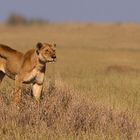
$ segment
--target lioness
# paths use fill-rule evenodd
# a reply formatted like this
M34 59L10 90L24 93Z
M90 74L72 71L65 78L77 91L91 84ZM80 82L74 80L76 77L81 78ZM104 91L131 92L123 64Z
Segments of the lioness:
M41 94L44 78L45 75L46 65L47 62L54 62L56 59L56 54L55 49L56 51L56 46L54 43L53 45L48 43L37 43L36 48L28 51L24 54L9 47L5 45L0 44L0 83L1 83L5 75L15 80L14 100L15 103L18 103L20 100L21 95L21 91L22 83L26 83L28 84L32 83L32 86L33 94L36 100L39 101Z

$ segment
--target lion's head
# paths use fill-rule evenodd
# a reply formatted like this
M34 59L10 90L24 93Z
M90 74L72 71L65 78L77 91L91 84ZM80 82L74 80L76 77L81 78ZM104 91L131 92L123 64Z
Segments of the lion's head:
M39 60L45 63L48 62L55 62L56 58L56 44L42 43L38 42L40 43L37 43L36 48L36 50Z

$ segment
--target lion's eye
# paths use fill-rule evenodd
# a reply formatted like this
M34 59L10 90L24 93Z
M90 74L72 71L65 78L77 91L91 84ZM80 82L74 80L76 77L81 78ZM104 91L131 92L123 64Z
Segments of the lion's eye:
M48 50L47 48L46 52L50 51Z

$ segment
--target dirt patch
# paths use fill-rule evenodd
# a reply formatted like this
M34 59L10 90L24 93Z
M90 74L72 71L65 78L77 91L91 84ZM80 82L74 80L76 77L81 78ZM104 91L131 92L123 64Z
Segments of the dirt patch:
M111 65L107 67L105 71L106 71L106 73L116 72L119 73L129 73L133 72L136 73L140 73L140 69L134 68L130 66L126 65Z

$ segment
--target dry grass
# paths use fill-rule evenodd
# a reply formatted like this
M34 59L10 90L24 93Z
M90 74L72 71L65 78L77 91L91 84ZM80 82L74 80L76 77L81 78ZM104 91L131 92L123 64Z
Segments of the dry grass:
M57 45L57 54L58 60L56 65L48 64L47 68L46 79L53 79L52 74L58 83L57 79L61 77L63 82L55 87L52 92L48 86L44 90L45 96L42 101L40 110L37 109L34 102L30 96L30 89L27 91L23 91L27 94L23 98L23 104L22 102L23 109L19 112L17 111L10 105L11 93L13 86L13 81L6 79L3 82L1 86L1 110L3 115L1 123L4 128L10 128L7 130L1 128L3 139L9 139L10 136L16 137L16 139L78 139L96 139L94 140L114 139L118 140L125 139L140 139L136 132L139 131L140 125L140 80L140 38L139 40L140 32L140 24L48 24L50 25L35 26L26 26L10 27L3 25L0 26L0 31L1 35L0 40L1 43L8 44L13 47L24 52L29 48L33 48L38 41L43 41L55 42ZM57 72L61 76L56 76ZM63 83L69 85L65 87ZM42 115L43 109L45 113ZM39 111L39 115L35 114ZM20 121L20 115L22 119Z
M38 106L31 97L31 91L28 87L23 90L22 104L19 110L10 104L10 96L7 98L7 94L1 93L0 96L0 108L1 106L0 114L1 118L0 119L0 135L1 139L37 139L35 140L42 139L62 139L60 138L67 139L69 135L69 139L79 139L80 137L84 139L92 139L99 136L103 139L115 139L120 138L126 140L138 139L139 134L138 131L138 127L134 118L130 115L128 111L118 111L97 103L96 101L92 100L82 97L73 90L66 85L60 80L56 80L54 85L50 83L46 85L44 91L39 109Z

